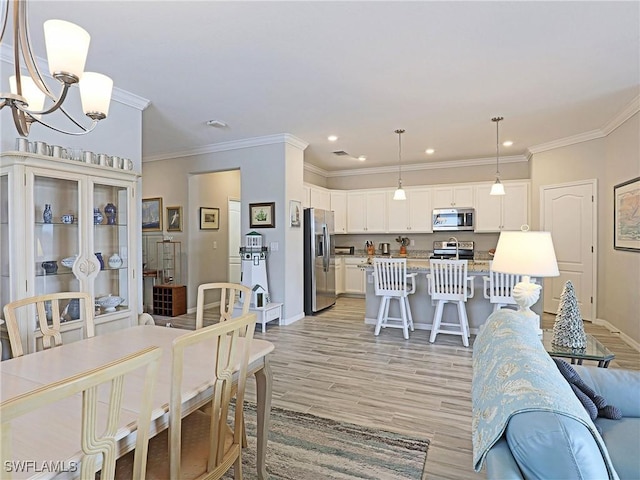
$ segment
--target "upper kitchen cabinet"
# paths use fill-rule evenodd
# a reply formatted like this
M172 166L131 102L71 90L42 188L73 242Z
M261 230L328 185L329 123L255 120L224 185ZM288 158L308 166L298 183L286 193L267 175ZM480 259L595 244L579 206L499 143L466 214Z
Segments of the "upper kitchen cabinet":
M310 186L310 206L314 208L325 210L330 210L331 208L330 191L326 189L320 187Z
M96 334L137 324L138 292L136 276L137 252L141 232L136 227L137 209L136 192L137 174L127 170L20 152L10 152L0 155L0 301L3 305L18 299L57 292L74 291L89 293L94 298ZM47 311L47 317L56 315L63 320L62 340L79 338L82 326L77 307L70 302L60 306L60 311ZM18 319L24 352L32 352L41 348L41 335L36 327L36 316L32 312L23 311Z
M372 191L358 190L358 191L347 191L347 229L348 233L383 233L387 231L387 200L386 202L387 191L382 190Z
M405 188L407 200L393 200L394 190L388 191L387 195L388 217L388 231L391 233L404 233L408 232L421 233L428 233L432 232L432 223L431 219L432 211L432 190L429 188Z
M475 232L496 232L506 230L520 230L521 226L529 223L529 182L515 182L513 183L504 183L505 195L491 196L490 192L492 184L475 185L476 219Z
M471 185L447 185L447 186L433 187L433 208L453 208L474 207L474 187Z
M330 208L334 213L334 229L335 233L340 234L347 233L347 195L345 191L330 191Z

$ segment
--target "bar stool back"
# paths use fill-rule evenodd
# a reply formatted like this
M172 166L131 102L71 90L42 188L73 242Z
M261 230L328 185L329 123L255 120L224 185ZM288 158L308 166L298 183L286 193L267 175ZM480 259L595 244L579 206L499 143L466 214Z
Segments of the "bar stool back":
M378 336L381 328L402 328L404 338L409 339L409 329L414 330L412 316L408 299L408 295L415 293L415 280L408 284L407 279L415 279L416 273L406 274L406 258L374 258L374 288L376 296L382 297L380 305L374 334ZM400 317L389 317L389 306L392 299L398 300L400 311ZM389 323L390 319L394 323Z

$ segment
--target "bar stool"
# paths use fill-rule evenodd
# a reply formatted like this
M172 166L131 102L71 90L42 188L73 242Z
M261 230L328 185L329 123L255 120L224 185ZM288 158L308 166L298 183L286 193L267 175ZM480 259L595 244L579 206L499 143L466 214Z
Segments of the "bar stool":
M428 284L428 290L433 302L437 301L433 324L429 340L433 344L438 333L458 335L462 336L462 340L465 347L469 347L469 328L465 305L468 298L472 298L474 294L474 288L473 277L467 276L468 260L439 260L431 259L430 264L430 272L427 276ZM443 308L446 303L457 303L459 323L442 323ZM444 327L454 327L447 329L441 329Z
M492 269L492 262L489 263L489 276L483 276L483 290L484 298L488 299L493 306L493 313L501 308L511 305L517 305L512 296L512 291L514 286L521 281L521 276L514 274L508 274L496 272Z
M374 335L378 336L381 328L402 328L404 338L409 339L408 330L414 331L412 316L408 299L408 295L415 293L415 273L406 274L406 258L399 259L395 258L374 258L374 270L373 274L375 295L382 297L379 309ZM398 299L401 317L389 317L389 307L391 299ZM411 283L407 284L407 279L412 279ZM389 323L390 320L399 323Z

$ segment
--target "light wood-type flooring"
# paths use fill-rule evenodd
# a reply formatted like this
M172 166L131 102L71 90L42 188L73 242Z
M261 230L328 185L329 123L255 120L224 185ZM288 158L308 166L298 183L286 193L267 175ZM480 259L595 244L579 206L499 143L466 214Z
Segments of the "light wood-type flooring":
M315 316L306 318L285 327L271 322L263 335L257 325L255 337L271 341L276 347L271 359L274 379L272 405L315 415L401 433L430 440L427 463L427 479L485 479L485 472L475 473L472 466L471 411L472 348L464 348L459 336L439 335L433 345L428 342L428 331L423 330L412 332L409 340L403 340L401 329L384 329L377 338L373 334L373 326L364 324L364 299L341 297L335 306ZM640 369L640 354L603 327L586 323L585 328L617 355L608 368ZM175 327L194 328L194 313L174 318L156 317L156 324L163 325L169 322ZM552 328L555 315L544 314L542 328ZM217 314L205 315L207 324L217 321ZM252 400L254 387L251 383L248 398Z

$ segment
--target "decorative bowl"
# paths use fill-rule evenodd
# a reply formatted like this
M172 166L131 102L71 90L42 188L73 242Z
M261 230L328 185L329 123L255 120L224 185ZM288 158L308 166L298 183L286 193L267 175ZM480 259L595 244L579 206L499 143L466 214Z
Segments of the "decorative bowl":
M67 257L61 260L61 264L65 267L70 268L72 268L75 261L77 257L77 255L73 255L75 256Z
M104 309L105 312L112 312L116 311L116 307L121 304L124 300L122 297L110 295L97 298L96 302L100 307Z

